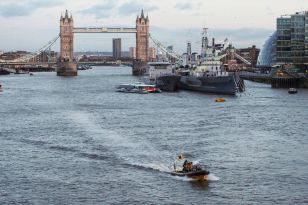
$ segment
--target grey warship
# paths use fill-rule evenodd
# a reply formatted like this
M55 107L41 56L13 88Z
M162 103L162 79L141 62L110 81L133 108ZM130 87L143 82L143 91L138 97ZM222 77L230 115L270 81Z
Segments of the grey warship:
M231 95L235 95L237 91L237 87L234 76L233 75L217 76L206 76L206 74L202 75L198 75L192 74L194 75L182 76L181 77L179 84L180 88L185 90L189 90L203 92L217 94Z
M231 95L235 95L239 89L239 85L243 84L240 79L236 77L234 73L230 73L225 70L223 64L223 60L227 55L227 49L231 46L229 40L226 38L223 44L215 44L214 38L211 47L209 44L207 34L207 28L204 28L202 34L202 41L201 56L200 61L197 66L187 72L186 71L186 75L182 75L180 80L179 85L181 89L190 90L209 93L222 94Z
M215 57L205 58L203 62L193 70L188 72L182 76L180 80L179 85L181 89L196 91L210 93L230 95L235 95L238 89L238 84L234 75L234 73L230 73L225 71L220 60L224 55Z

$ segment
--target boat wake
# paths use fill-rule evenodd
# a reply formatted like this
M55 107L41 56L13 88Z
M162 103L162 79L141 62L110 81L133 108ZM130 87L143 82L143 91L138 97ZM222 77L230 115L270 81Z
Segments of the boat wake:
M104 160L108 159L111 160L116 161L125 166L127 166L148 171L157 171L170 174L173 170L173 163L167 164L172 161L172 155L169 151L163 150L158 151L152 143L145 141L141 142L135 139L131 136L127 136L121 132L104 128L103 124L99 124L96 117L86 112L79 111L81 112L67 113L66 117L72 122L76 123L77 127L85 132L84 143L90 142L92 148L96 151L90 155L89 158L97 158L97 156L104 156ZM194 181L193 179L185 177L171 176L178 180L188 181ZM217 181L220 179L213 174L209 174L209 181ZM196 160L193 164L198 164L200 160ZM104 155L99 151L104 151ZM107 152L109 154L105 156Z
M184 176L186 177L175 176L171 176L177 180L182 181L198 181L198 180L191 178ZM219 181L220 179L220 178L211 173L211 174L208 175L208 180L206 181L210 182Z
M132 163L131 165L136 167L138 168L150 170L162 172L170 173L171 171L170 167L167 166L163 164L156 164L152 163L146 164Z
M211 173L208 175L208 180L211 181L219 181L220 179L220 178Z
M103 147L105 150L109 150L109 154L117 158L117 160L124 164L141 168L156 170L164 172L170 172L170 168L163 163L159 163L159 162L168 161L169 160L162 156L172 156L168 151L157 151L156 147L153 146L152 143L144 141L142 142L124 134L120 132L113 130L107 129L102 127L103 125L98 123L96 117L86 112L79 111L81 112L67 113L66 117L72 122L76 123L77 127L85 131L85 141L91 142L91 145ZM153 161L158 162L156 164L152 163ZM138 163L135 163L137 159Z

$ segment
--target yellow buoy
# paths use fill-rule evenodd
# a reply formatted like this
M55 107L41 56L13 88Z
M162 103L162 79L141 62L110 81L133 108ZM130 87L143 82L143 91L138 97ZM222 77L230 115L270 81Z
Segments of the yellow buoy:
M224 102L227 101L223 98L217 98L216 97L215 102Z

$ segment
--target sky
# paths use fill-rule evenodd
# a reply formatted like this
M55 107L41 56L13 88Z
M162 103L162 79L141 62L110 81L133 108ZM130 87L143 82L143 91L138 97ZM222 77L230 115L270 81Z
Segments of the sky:
M73 15L75 27L135 27L136 16L143 10L149 15L150 23L150 32L152 36L166 46L173 45L176 52L181 53L185 51L187 41L192 41L192 51L200 52L201 31L203 27L209 28L209 38L215 37L217 44L227 38L238 48L248 47L254 45L261 47L265 40L274 32L276 25L276 18L285 14L292 14L298 11L308 10L308 0L193 0L96 0L0 0L0 50L7 51L20 50L35 51L59 34L59 19L66 9ZM112 38L122 38L122 51L135 46L135 34L75 34L74 51L112 51ZM59 51L59 40L51 49Z

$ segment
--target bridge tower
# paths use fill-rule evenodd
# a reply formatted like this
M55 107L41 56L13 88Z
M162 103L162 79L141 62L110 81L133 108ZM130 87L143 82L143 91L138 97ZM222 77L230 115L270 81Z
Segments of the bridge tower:
M74 27L74 23L72 15L69 18L68 11L66 10L64 18L61 14L60 23L60 57L57 68L57 75L60 76L76 76L77 74L77 66L75 61L74 60L73 52L74 32L73 34Z
M136 59L142 61L147 62L149 58L149 21L148 14L145 18L144 13L142 9L141 16L137 15L136 24Z

